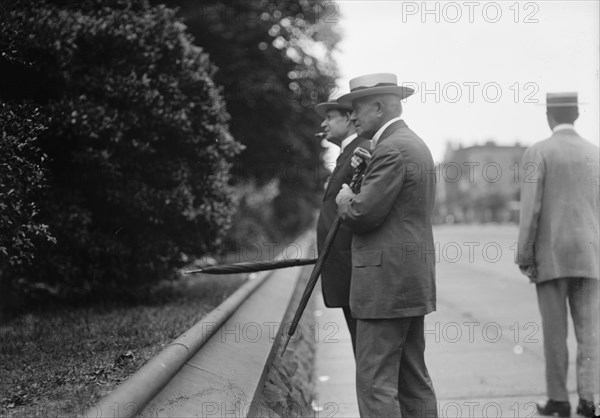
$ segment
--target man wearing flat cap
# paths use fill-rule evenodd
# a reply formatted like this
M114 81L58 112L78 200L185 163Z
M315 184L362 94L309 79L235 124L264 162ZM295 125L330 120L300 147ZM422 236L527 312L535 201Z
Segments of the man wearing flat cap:
M323 119L321 126L324 130L326 140L340 147L340 153L336 161L336 165L328 181L322 203L317 225L317 245L320 252L328 232L331 228L337 216L337 207L335 199L343 183L350 183L353 175L353 169L351 165L351 159L355 149L360 146L370 148L370 141L358 136L354 124L350 118L352 107L348 105L343 105L334 100L318 104L314 109ZM355 352L356 330L356 320L352 318L349 306L349 299L351 272L351 247L352 233L345 225L340 225L328 257L321 274L322 289L325 305L329 307L341 307L343 311L350 333L354 353Z
M522 159L523 177L521 187L521 208L517 262L521 270L536 286L539 310L541 314L545 357L547 401L536 406L541 415L571 416L571 409L566 385L568 364L567 338L568 322L567 301L569 306L577 340L576 377L579 400L576 412L585 417L594 417L594 398L599 393L599 277L599 198L600 176L598 147L580 137L574 129L574 122L579 117L577 93L547 93L547 119L552 133L551 137L528 148Z
M436 309L435 256L432 228L432 215L436 182L434 164L431 153L424 141L412 131L400 117L402 110L401 100L415 93L412 89L398 85L395 74L382 73L363 76L350 80L351 92L338 100L342 103L352 103L353 109L352 117L360 135L371 139L371 159L366 168L360 192L355 195L346 184L337 196L338 211L343 223L353 232L352 251L352 277L350 293L350 308L357 321L356 380L358 404L361 417L437 417L436 395L424 360L425 341L424 316Z

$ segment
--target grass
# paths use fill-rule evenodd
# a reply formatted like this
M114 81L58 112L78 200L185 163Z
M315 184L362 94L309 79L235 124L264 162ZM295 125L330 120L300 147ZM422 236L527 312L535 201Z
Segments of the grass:
M198 275L177 282L162 284L151 297L135 306L126 306L120 302L109 302L86 308L51 308L25 314L0 325L0 416L29 417L35 416L52 417L78 416L163 349L167 345L198 321L238 288L245 280L246 275L222 275L218 276Z

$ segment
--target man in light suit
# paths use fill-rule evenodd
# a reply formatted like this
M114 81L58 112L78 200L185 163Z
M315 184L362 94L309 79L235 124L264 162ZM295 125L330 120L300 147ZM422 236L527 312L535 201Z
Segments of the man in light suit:
M317 244L319 253L322 249L324 241L337 216L337 207L335 199L343 184L351 182L354 170L351 164L351 159L355 149L360 146L370 148L370 141L358 136L354 124L349 118L353 108L349 105L343 105L333 100L316 105L315 110L324 120L321 125L326 135L324 139L340 147L340 154L337 159L335 168L329 178L323 199L317 225ZM329 307L341 307L343 312L350 332L353 350L355 353L356 331L356 320L352 318L349 306L349 299L351 272L351 247L352 233L345 225L340 225L321 274L322 289L325 305Z
M397 85L396 75L383 73L363 76L350 80L351 92L338 100L343 103L352 103L354 111L352 115L359 134L371 138L371 159L366 168L360 193L355 195L346 184L337 196L338 210L344 224L354 232L352 244L352 279L350 293L350 305L353 316L357 319L356 379L358 404L361 417L437 417L436 395L424 361L425 340L424 316L436 308L435 269L435 257L431 218L436 184L433 159L427 145L406 124L400 117L402 109L401 100L414 93L413 89Z
M599 390L599 275L599 148L578 136L573 125L579 114L576 93L548 93L547 98L547 120L553 132L551 137L535 144L526 150L522 159L522 167L525 174L521 187L521 213L520 218L518 263L520 268L536 285L543 330L546 370L547 402L537 404L538 412L542 415L570 416L570 404L566 386L568 362L567 341L568 318L567 305L568 300L578 346L576 362L577 387L579 398L577 413L590 418L595 410L593 401Z

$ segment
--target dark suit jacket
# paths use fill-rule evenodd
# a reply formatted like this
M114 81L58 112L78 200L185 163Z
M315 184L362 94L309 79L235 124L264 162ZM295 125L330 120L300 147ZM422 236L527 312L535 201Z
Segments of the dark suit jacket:
M350 295L350 306L353 316L360 319L383 318L395 318L424 315L434 310L436 305L435 268L435 257L431 218L434 202L436 179L432 156L426 144L401 120L392 124L384 131L372 153L372 159L367 167L360 192L351 199L342 199L338 209L344 224L353 231L352 254L352 277Z
M352 233L347 227L341 226L337 234L321 274L323 294L326 306L331 307L349 306L349 295L351 272L351 245ZM343 152L337 159L336 166L329 179L323 199L317 225L317 243L319 252L321 252L322 246L328 232L337 216L337 207L335 199L343 183L350 184L354 170L351 165L351 158L356 147L360 146L369 150L371 141L358 137L345 147Z

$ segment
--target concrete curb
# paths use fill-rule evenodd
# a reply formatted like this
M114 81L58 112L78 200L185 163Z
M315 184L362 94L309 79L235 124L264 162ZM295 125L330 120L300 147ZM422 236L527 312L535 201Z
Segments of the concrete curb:
M215 335L250 297L270 278L278 275L279 271L258 272L257 277L247 282L220 305L190 329L175 340L167 347L103 399L96 405L87 410L85 417L130 417L135 416L141 412L144 416L148 412L146 407L157 395L163 391L191 359L199 354L201 350ZM303 250L307 248L309 240L306 235L299 239ZM292 282L284 286L292 285L292 292L298 273ZM287 268L288 271L294 269L299 272L300 268ZM152 415L163 415L158 412L153 412ZM276 293L281 293L282 289L278 289ZM277 318L281 320L283 313ZM282 254L276 259L282 259Z
M295 334L290 343L284 356L280 356L283 344L288 334L281 331L275 339L272 350L273 356L269 361L261 391L252 403L260 407L255 416L262 417L310 417L314 416L312 405L316 390L314 371L316 348L318 333L316 328L318 323L315 314L315 300L321 298L319 289L315 288L314 295L310 298ZM297 282L290 304L283 320L286 325L291 323L313 269L304 267Z

